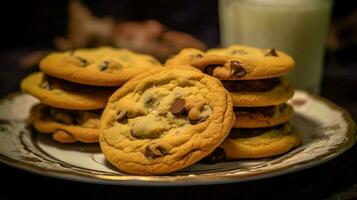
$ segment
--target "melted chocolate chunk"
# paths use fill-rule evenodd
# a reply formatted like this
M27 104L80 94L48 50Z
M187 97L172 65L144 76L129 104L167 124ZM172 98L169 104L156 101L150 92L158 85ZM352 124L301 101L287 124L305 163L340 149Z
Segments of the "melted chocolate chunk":
M171 106L170 110L172 114L177 115L183 114L185 111L185 106L186 102L185 99L180 98L176 100Z
M153 159L167 155L167 153L165 149L161 146L156 144L149 144L145 149L144 155L148 158L151 159Z
M275 49L273 48L269 50L265 55L266 56L271 56L278 57L278 54L277 54Z
M270 78L268 79L252 80L248 80L222 81L224 86L228 91L233 92L247 91L252 92L265 92L271 90L277 85L281 83L281 80L278 78Z
M68 110L53 108L49 108L49 115L54 121L68 125L72 125L75 124L76 120L76 118L77 112L72 110Z
M248 138L258 136L266 132L273 130L277 130L281 129L286 125L284 124L280 124L272 127L260 128L232 128L230 133L228 137L233 139L242 138Z
M241 77L245 75L247 73L239 61L233 60L235 61L231 61L230 66L230 76L233 77L233 76L237 77Z
M226 158L225 152L223 148L217 147L219 148L217 148L210 154L204 158L200 161L201 163L210 164L214 164L218 162L224 161Z
M260 113L266 116L271 117L275 114L276 108L276 106L265 106L263 107L234 107L234 112L238 114L239 115L244 115L246 113Z

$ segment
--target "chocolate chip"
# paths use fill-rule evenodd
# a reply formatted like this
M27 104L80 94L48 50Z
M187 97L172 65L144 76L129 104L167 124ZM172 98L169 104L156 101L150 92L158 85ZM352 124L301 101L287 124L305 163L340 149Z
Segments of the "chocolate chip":
M184 113L185 109L185 105L186 103L185 99L180 98L176 100L171 106L170 110L172 114L177 115Z
M267 78L269 79L251 80L245 80L239 81L241 80L227 81L222 81L223 84L226 89L231 92L249 91L250 92L265 92L271 90L279 84L281 83L281 80L277 78Z
M201 160L200 162L207 164L214 164L221 161L224 161L226 157L225 152L223 148L217 147L219 148L217 148L210 154Z
M266 56L271 56L278 57L278 55L275 50L274 48L270 49L265 55Z
M76 58L80 61L80 65L84 67L88 65L90 63L85 59L81 57L77 56L74 58Z
M157 144L153 143L151 144L149 144L145 149L144 155L148 158L151 159L153 159L167 155L167 151L161 146Z
M247 52L241 49L236 49L232 51L231 52L232 55L238 55L236 54L240 55L244 55L249 54Z
M267 130L264 128L232 128L228 136L228 138L234 139L243 138L249 138L253 137L258 136L265 132Z
M49 113L49 114L54 121L68 125L71 125L75 124L75 112L70 110L62 110L54 108L50 108Z
M230 76L241 77L245 75L246 73L245 69L244 69L239 61L233 60L232 62L231 60L230 67Z
M221 65L211 64L213 65L207 65L205 68L204 73L205 73L212 76L213 74L214 69L219 66Z
M104 61L99 65L100 71L102 71L107 70L109 66L109 61Z

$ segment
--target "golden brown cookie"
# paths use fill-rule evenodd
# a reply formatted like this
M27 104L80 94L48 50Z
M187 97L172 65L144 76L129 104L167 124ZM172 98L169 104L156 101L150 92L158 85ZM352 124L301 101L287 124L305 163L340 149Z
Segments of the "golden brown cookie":
M294 94L295 90L293 86L287 79L283 77L275 78L256 80L232 81L222 81L225 88L229 91L231 95L233 100L234 106L241 107L249 107L264 106L277 105L285 102L289 100Z
M293 107L285 103L278 105L274 106L258 107L234 107L234 112L236 117L236 121L234 125L235 128L258 128L269 127L284 123L288 121L293 117L294 113Z
M44 104L59 108L79 110L93 110L97 109L104 108L110 95L113 93L114 89L112 88L107 88L91 86L81 85L61 80L44 75L42 72L36 72L24 78L21 83L21 90L34 96L40 100Z
M261 158L274 156L282 154L301 144L302 140L301 136L296 128L289 123L285 123L277 126L268 128L252 129L237 129L233 128L231 132L227 138L220 146L224 151L225 156L225 160L231 160L247 158Z
M235 120L231 98L218 79L193 70L168 68L160 70L152 71L150 76L132 79L116 91L110 98L101 118L100 144L105 157L120 170L127 173L148 175L155 174L163 174L179 170L192 164L209 154L225 139Z
M284 52L273 49L262 49L246 46L238 45L234 45L227 48L211 49L206 52L205 53L199 50L190 48L191 49L184 49L174 57L168 60L164 65L172 65L185 64L191 65L200 69L206 73L215 77L221 80L250 80L271 78L280 76L292 70L295 64L293 59Z
M101 110L93 111L83 111L67 110L50 107L43 104L36 104L31 110L30 121L34 126L37 131L44 133L52 133L53 139L59 142L64 143L71 143L75 142L92 143L98 142L99 132L100 118Z
M161 67L161 64L154 58L148 55L140 54L124 49L117 49L109 47L99 47L101 48L87 49L81 49L73 51L51 53L40 62L40 69L48 75L73 82L89 85L100 86L119 86L136 75L151 69Z

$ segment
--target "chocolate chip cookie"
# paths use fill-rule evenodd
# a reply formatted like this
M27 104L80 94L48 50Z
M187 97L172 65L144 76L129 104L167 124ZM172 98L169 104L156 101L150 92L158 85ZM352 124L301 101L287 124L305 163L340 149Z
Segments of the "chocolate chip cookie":
M184 49L174 57L168 60L164 65L172 65L185 64L191 65L200 69L204 72L221 80L250 80L271 78L280 76L292 70L295 65L294 60L284 52L273 49L262 49L239 45L234 45L227 48L211 49L205 52L195 49Z
M148 175L169 173L187 167L211 153L227 136L235 120L232 101L230 96L219 80L205 74L191 70L168 68L150 72L150 76L135 78L129 81L116 91L110 98L101 118L100 143L102 151L107 159L120 170L126 173Z
M67 110L55 108L41 104L36 104L31 110L30 121L34 126L37 131L44 133L52 133L53 139L59 142L64 143L73 143L75 142L92 143L98 142L101 110L91 111L85 111Z
M287 152L293 148L301 144L302 139L300 134L296 128L289 123L285 123L277 126L267 128L245 129L237 129L233 128L230 133L226 140L220 145L221 150L225 153L224 160L231 160L247 158L260 158L274 156L282 154Z
M295 91L294 87L285 77L274 78L257 80L229 81L222 81L225 88L229 91L231 95L233 100L234 106L245 107L264 106L277 105L285 102L289 100L293 96Z
M114 92L114 89L106 87L107 88L76 84L48 76L41 72L36 72L24 78L21 83L21 90L32 95L37 98L43 103L50 106L59 108L79 110L93 110L97 109L104 108L110 95Z
M161 67L161 64L153 57L148 55L135 53L125 49L117 49L109 47L99 47L101 48L87 49L82 49L64 52L58 52L52 53L45 57L40 63L40 69L48 75L73 82L87 85L102 86L119 86L138 74L154 68Z
M277 105L260 107L234 107L234 112L236 117L236 121L234 125L235 128L256 128L271 127L289 121L293 117L294 113L293 107L285 103Z

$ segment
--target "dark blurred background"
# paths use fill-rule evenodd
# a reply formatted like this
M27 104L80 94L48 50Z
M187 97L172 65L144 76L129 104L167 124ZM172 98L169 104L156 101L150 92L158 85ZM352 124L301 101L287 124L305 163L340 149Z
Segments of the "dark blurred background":
M153 19L157 20L173 29L186 32L202 40L211 47L219 44L217 0L198 0L194 1L186 0L172 0L168 1L162 0L153 0L149 1L141 0L138 1L134 0L103 0L99 1L91 0L84 0L83 2L97 17L111 16L118 20L131 20L138 21L148 19ZM65 0L60 1L38 0L32 1L9 1L6 6L1 6L1 23L6 31L3 31L4 36L1 40L1 50L6 50L27 47L51 47L55 36L65 35L67 28L68 13L67 6L69 1Z
M23 1L11 0L1 7L0 18L2 27L0 53L0 95L3 96L8 93L18 90L18 82L27 74L36 70L36 61L33 57L39 57L49 51L59 49L54 46L54 37L67 37L69 30L69 16L68 5L70 1L57 1L41 0ZM173 30L187 33L206 44L208 48L219 46L218 0L172 0L168 1L162 0L149 1L141 0L104 0L100 1L90 0L82 0L83 5L87 7L98 20L109 15L116 23L123 21L140 21L150 19L154 19ZM339 102L354 109L348 109L357 117L357 106L349 102L357 100L357 94L355 90L357 74L357 1L335 1L327 40L323 80L321 94ZM342 96L338 92L342 87L344 91ZM352 86L346 89L346 85Z
M155 19L173 29L189 33L205 42L210 48L219 45L219 38L217 0L172 0L168 1L162 0L153 0L149 1L141 0L103 0L99 1L91 0L82 0L97 17L111 16L118 20L136 20ZM12 0L1 6L0 18L2 27L1 47L1 51L6 51L20 48L53 47L53 37L61 35L65 35L67 31L68 9L68 0L56 1L42 0L22 1ZM355 41L350 41L356 43L357 27L356 11L357 5L357 1L335 1L332 17L332 22L337 23L341 26L346 26L345 24L348 20L350 31L354 31L354 35L348 36L347 30L342 30L341 37L353 37Z

